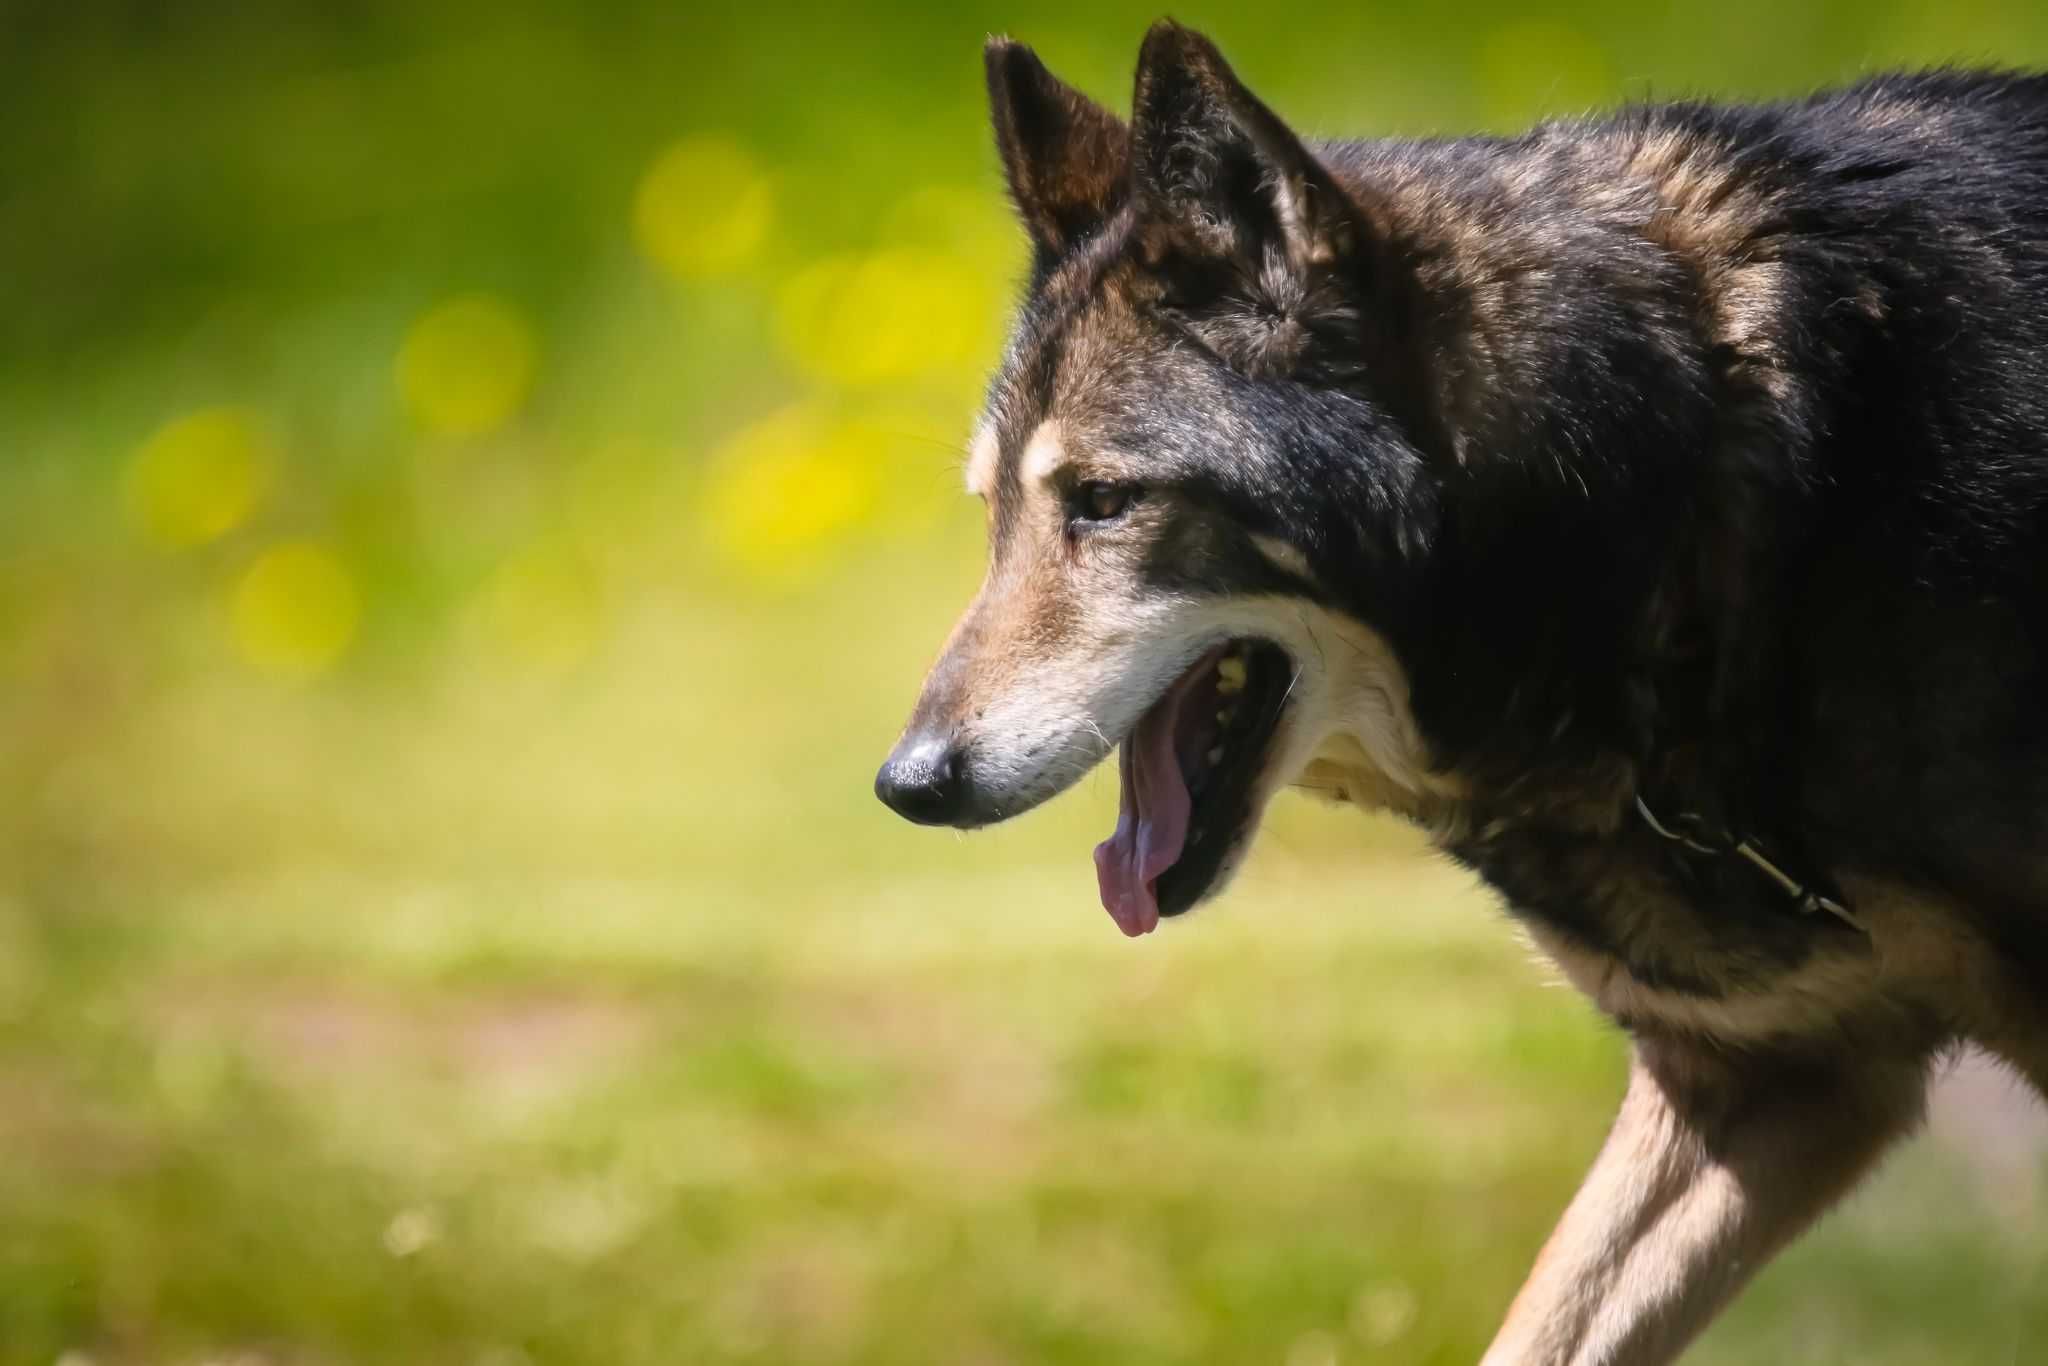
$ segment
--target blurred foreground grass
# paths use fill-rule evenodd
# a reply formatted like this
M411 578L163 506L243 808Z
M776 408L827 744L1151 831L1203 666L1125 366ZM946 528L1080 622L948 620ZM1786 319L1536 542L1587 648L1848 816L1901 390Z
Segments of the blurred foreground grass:
M1150 9L492 4L221 7L184 13L101 2L17 6L0 98L0 237L12 292L0 335L0 1363L55 1363L1286 1362L1470 1362L1594 1147L1621 1084L1618 1042L1525 957L1484 896L1393 829L1288 801L1229 901L1134 946L1095 907L1087 849L1112 820L1106 780L1024 822L965 841L908 829L868 799L869 775L979 562L977 515L957 497L956 453L1019 260L987 154L975 53L994 28L1042 43L1053 64L1113 100ZM1900 59L2048 57L2048 18L2024 3L1775 6L1747 0L1707 12L1600 3L1534 17L1508 5L1194 9L1274 101L1314 131L1491 127L1652 89L1778 92ZM2048 1324L2039 1164L1972 1171L1925 1144L1759 1285L1698 1359L2007 1362L2032 1358Z
M826 622L861 619L894 577L885 564L818 591L816 629L741 635L727 612L662 614L616 641L602 677L519 690L446 680L397 704L238 690L153 702L89 764L100 827L69 858L52 835L0 922L0 1362L140 1362L1471 1362L1595 1144L1620 1083L1619 1044L1573 993L1547 985L1483 894L1392 830L1288 799L1253 869L1227 902L1133 945L1093 906L1088 846L1113 818L1106 781L1018 826L965 840L909 829L856 797L915 656L819 660ZM1767 1278L1700 1360L2012 1361L2048 1327L2035 1185L1996 1191L1927 1145ZM912 594L917 610L874 625L887 638L936 630L945 608Z

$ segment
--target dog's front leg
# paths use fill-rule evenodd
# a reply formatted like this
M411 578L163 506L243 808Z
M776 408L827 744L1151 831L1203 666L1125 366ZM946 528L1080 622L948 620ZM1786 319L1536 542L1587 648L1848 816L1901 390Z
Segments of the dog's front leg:
M1887 1144L1913 1124L1923 1105L1926 1070L1922 1056L1794 1062L1663 1038L1637 1040L1628 1089L1609 1140L1520 1292L1482 1366L1644 1366L1671 1361L1764 1262L1857 1181Z

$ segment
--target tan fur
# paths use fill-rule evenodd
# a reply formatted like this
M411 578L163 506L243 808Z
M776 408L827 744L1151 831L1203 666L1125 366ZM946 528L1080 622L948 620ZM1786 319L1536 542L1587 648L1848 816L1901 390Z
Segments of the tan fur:
M972 495L986 499L992 494L996 470L1000 460L1000 448L997 434L992 427L984 427L973 440L965 470L966 489Z
M1028 487L1045 484L1060 470L1067 458L1059 426L1056 421L1048 419L1035 430L1025 447L1019 463L1019 477Z
M1287 573L1306 582L1315 583L1315 578L1306 555L1299 547L1281 538L1261 533L1253 533L1250 538L1255 549L1270 562Z
M1410 707L1408 679L1382 636L1354 620L1305 603L1295 603L1302 633L1313 646L1323 679L1320 687L1299 702L1299 728L1317 737L1292 784L1326 799L1401 813L1429 828L1443 828L1453 817L1463 784L1434 768Z
M1143 591L1132 549L1062 544L1054 477L1072 461L1096 476L1114 474L1115 452L1073 446L1050 420L1036 429L1019 458L1016 505L1004 511L1012 530L1001 540L982 589L949 641L917 716L938 716L982 757L987 782L1018 809L1042 801L1095 763L1188 664L1214 644L1248 635L1271 640L1287 651L1298 671L1266 771L1256 784L1256 810L1289 783L1364 806L1390 808L1442 829L1454 818L1462 786L1433 766L1410 707L1408 681L1385 638L1350 618L1292 596L1181 599ZM1227 881L1255 832L1248 830L1217 881ZM1263 549L1282 563L1300 556L1282 542Z
M1607 1144L1519 1294L1482 1366L1654 1366L1671 1360L1765 1261L1851 1186L1921 1112L1926 1055L1866 1063L1850 1055L1823 1062L1791 1064L1651 1035L1637 1047L1629 1088Z
M1994 950L1973 928L1961 908L1928 893L1847 873L1837 879L1868 937L1848 937L1772 983L1770 992L1708 998L1660 989L1635 980L1617 960L1586 950L1535 920L1527 928L1532 940L1572 983L1608 1014L1633 1023L1735 1045L1769 1045L1780 1041L1840 1038L1844 1033L1904 1021L1938 1021L1946 1032L1984 1038L2006 1037L2036 1012L2022 983L2011 981Z

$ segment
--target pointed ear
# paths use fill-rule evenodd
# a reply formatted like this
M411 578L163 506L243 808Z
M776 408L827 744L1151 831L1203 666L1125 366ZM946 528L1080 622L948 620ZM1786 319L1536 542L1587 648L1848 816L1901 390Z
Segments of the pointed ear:
M1111 213L1124 190L1129 141L1126 127L1116 116L1053 76L1029 48L1001 36L987 41L985 62L995 136L1011 195L1041 258L1060 253L1097 228Z
M1235 258L1256 272L1274 247L1295 271L1332 264L1352 251L1361 232L1359 211L1300 140L1240 82L1208 38L1166 20L1149 30L1140 52L1132 124L1132 175L1143 249L1155 260L1178 251L1200 257Z

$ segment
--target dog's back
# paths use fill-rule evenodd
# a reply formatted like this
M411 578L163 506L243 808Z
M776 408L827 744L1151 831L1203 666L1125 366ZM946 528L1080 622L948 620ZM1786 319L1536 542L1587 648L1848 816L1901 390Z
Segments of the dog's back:
M2048 675L2048 124L2048 78L1940 73L1878 80L1792 107L1724 117L1746 124L1754 157L1779 164L1787 281L1800 297L1782 340L1805 382L1813 519L1779 581L1798 595L1788 606L1786 700L1798 699L1783 753L1802 755L1802 826L1864 864L1890 867L1974 905L1983 928L2039 982L2048 982L2048 721L2040 702Z
M1511 446L1531 433L1568 453L1560 477L1593 481L1622 464L1579 539L1567 523L1514 510L1528 525L1489 536L1480 591L1438 603L1431 616L1486 625L1410 660L1417 699L1447 735L1495 710L1471 692L1491 656L1556 654L1559 677L1619 676L1626 670L1604 586L1631 526L1649 531L1638 557L1647 581L1675 537L1699 542L1696 585L1721 643L1701 710L1723 738L1708 766L1745 788L1727 800L1758 825L1791 830L1820 858L1883 868L1990 906L1997 936L2048 980L2048 714L2039 704L2048 669L2048 77L1936 72L1884 77L1797 102L1748 106L1681 102L1633 107L1602 119L1548 123L1521 137L1328 144L1320 151L1342 181L1378 197L1417 243L1415 269L1465 306L1451 365L1489 376L1486 392L1449 398L1473 414L1460 435L1477 446ZM1667 413L1673 429L1716 431L1708 476L1728 527L1671 522L1672 486L1657 464L1689 443L1660 440L1647 406ZM1683 675L1702 661L1681 651L1669 669ZM1554 605L1589 601L1582 622Z

